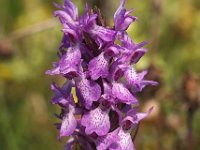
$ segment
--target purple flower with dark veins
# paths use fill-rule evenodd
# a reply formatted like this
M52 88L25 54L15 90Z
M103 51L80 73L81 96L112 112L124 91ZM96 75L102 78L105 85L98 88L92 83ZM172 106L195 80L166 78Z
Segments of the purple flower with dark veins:
M147 71L136 73L135 66L140 59L148 50L144 47L147 42L134 43L126 31L130 25L136 20L136 17L130 15L134 9L128 11L124 8L125 0L122 0L119 7L114 15L114 27L109 27L102 23L102 17L100 12L92 9L86 4L85 12L80 17L78 14L78 9L74 3L70 0L64 0L64 6L54 4L59 10L55 11L54 15L59 18L63 28L63 36L58 53L58 61L53 63L53 68L47 71L46 74L53 75L60 75L66 80L61 88L54 83L50 86L55 96L52 99L52 104L60 106L61 112L55 116L61 121L55 124L59 132L59 140L63 137L70 137L64 148L66 150L72 150L77 144L81 149L90 150L135 150L132 137L130 133L138 127L140 121L149 115L152 109L145 113L138 113L139 102L136 96L137 92L141 92L144 87L148 85L157 85L157 82L144 79Z

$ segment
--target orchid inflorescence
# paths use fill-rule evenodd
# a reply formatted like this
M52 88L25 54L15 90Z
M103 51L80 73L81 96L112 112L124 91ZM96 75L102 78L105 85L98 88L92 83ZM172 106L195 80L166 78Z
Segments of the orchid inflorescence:
M61 75L67 80L61 88L54 83L50 86L55 95L52 99L52 103L59 105L61 109L61 113L57 116L62 122L55 125L60 130L59 139L66 136L70 137L66 144L64 149L68 150L73 149L74 145L79 145L80 149L91 150L95 149L100 150L134 150L132 139L130 132L135 129L141 120L145 118L153 108L144 113L138 113L139 103L135 95L143 89L147 85L156 85L156 82L143 79L147 71L136 73L134 66L145 53L148 50L142 47L146 45L146 41L137 44L132 41L126 31L131 23L138 19L130 15L133 10L128 11L124 8L125 0L121 0L120 5L114 15L114 27L107 27L98 8L92 9L86 4L85 11L82 16L78 16L78 8L69 0L64 0L64 6L56 5L60 10L55 11L55 16L59 18L63 26L62 32L64 33L60 49L58 53L59 61L53 63L53 69L45 72L50 75Z

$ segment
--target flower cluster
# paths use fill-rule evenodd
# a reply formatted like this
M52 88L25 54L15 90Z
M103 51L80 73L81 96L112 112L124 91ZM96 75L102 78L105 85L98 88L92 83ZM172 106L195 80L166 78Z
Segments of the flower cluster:
M54 12L55 16L59 18L63 26L62 30L64 34L58 55L59 61L53 63L53 69L45 72L50 75L62 75L66 80L65 84L60 88L54 83L50 86L55 95L52 99L52 103L61 106L61 113L57 117L63 122L55 124L60 131L59 138L69 136L70 138L65 146L66 150L73 149L73 145L78 144L83 149L90 150L94 149L101 150L133 150L134 148L130 132L137 126L139 122L149 114L152 108L144 113L138 113L138 109L139 103L135 95L143 89L147 85L156 85L157 83L153 81L145 80L144 77L147 73L146 71L136 73L134 66L145 53L147 50L143 47L147 42L134 43L128 35L126 31L131 23L138 19L130 15L133 10L128 11L124 8L125 0L121 0L120 5L114 15L114 27L108 27L106 26L98 9L90 9L86 3L85 13L78 17L78 8L69 0L64 0L64 6L56 5L60 9Z

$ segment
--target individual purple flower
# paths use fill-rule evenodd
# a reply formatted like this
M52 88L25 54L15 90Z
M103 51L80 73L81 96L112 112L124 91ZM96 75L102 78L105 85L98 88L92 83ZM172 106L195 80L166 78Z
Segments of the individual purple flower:
M75 117L74 116L75 111L72 105L69 105L68 108L68 110L65 110L69 112L65 114L64 114L62 122L60 129L60 137L67 136L73 135L72 134L76 128L77 124L77 121Z
M124 129L122 130L129 131L133 128L138 124L139 124L139 122L145 118L150 114L153 109L153 107L149 108L150 109L146 112L142 113L138 113L138 107L134 107L136 108L131 109L126 113L126 117L122 120L121 125L121 127Z
M145 80L144 77L147 73L147 71L144 71L140 73L136 73L136 72L133 66L129 66L125 72L124 74L125 78L126 79L129 86L129 88L130 86L132 90L133 88L135 92L140 91L146 86L149 85L154 85L154 86L158 84L157 82L149 80Z
M122 63L126 61L126 62L130 62L132 65L132 63L135 64L139 61L142 56L147 52L147 49L145 48L141 48L147 44L147 42L145 41L138 44L135 44L131 39L126 32L121 32L117 34L119 35L117 36L122 43L122 48L123 48L121 52L122 54L120 58L120 62L122 62Z
M88 80L89 79L82 78L81 79L77 79L76 81L76 85L77 91L76 89L77 95L77 96L80 102L88 109L90 109L92 105L92 104L94 101L98 101L99 97L100 99L101 93L101 89L100 87L96 82Z
M97 44L101 47L103 46L105 42L113 42L115 39L116 31L112 30L102 26L97 25L96 21L98 16L96 15L98 14L89 14L89 9L87 5L86 6L86 10L85 14L81 17L80 22L80 23L82 27L83 31L88 33L93 37Z
M70 47L64 55L63 55L58 63L54 63L53 69L52 70L48 70L46 73L50 75L54 75L61 74L65 76L70 78L76 76L80 75L79 74L80 65L81 61L81 51L79 46L77 45L73 47Z
M67 106L69 104L73 104L73 99L71 93L72 84L71 81L67 81L63 87L61 88L59 88L54 82L51 86L51 90L54 92L55 96L52 99L52 104L59 104L61 106Z
M91 77L93 80L97 80L99 77L106 78L109 74L109 59L107 58L106 57L104 53L101 53L100 55L94 58L89 62L88 67L89 73Z
M119 31L123 31L127 30L130 24L136 20L136 17L132 16L129 16L130 12L131 14L133 10L127 11L126 10L124 7L126 0L121 0L120 6L119 7L115 13L114 16L114 20L115 30Z
M101 109L103 108L98 107L94 109L89 112L84 114L81 121L81 126L82 124L85 128L86 135L87 134L92 134L93 132L100 136L106 135L109 131L110 127L110 122L108 112L109 114L109 109L103 110Z
M138 101L134 95L132 94L131 93L122 83L118 83L116 82L112 84L112 94L117 98L119 102L129 104L137 104L138 102Z
M69 40L73 41L78 40L80 40L81 37L79 27L78 14L78 10L76 6L69 0L65 0L64 2L64 6L59 6L58 4L54 4L57 5L55 6L61 9L54 12L54 15L57 17L59 17L61 24L62 22L63 27L62 31L64 32L65 36L67 36Z

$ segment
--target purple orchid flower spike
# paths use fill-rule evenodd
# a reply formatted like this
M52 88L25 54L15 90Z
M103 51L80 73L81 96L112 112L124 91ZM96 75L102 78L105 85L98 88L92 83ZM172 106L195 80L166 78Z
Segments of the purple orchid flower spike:
M145 79L146 71L137 73L134 67L147 50L143 47L147 42L142 42L138 44L134 43L126 31L130 25L137 18L130 15L133 10L128 11L124 8L125 0L122 0L119 7L114 15L114 27L108 27L103 23L103 19L100 12L92 9L86 4L85 12L80 17L78 14L78 9L74 3L70 0L64 0L64 6L54 4L59 10L55 11L55 16L59 18L63 27L62 32L64 33L58 53L59 60L53 63L53 69L46 71L46 74L53 75L60 75L66 80L62 87L57 86L54 82L51 86L54 96L51 103L60 107L61 113L55 116L62 121L55 124L59 132L59 140L63 137L70 137L63 150L72 150L77 144L81 149L88 150L135 150L132 137L130 133L135 130L141 120L148 116L152 109L144 113L138 113L139 102L135 94L141 91L146 85L156 85L156 82Z

